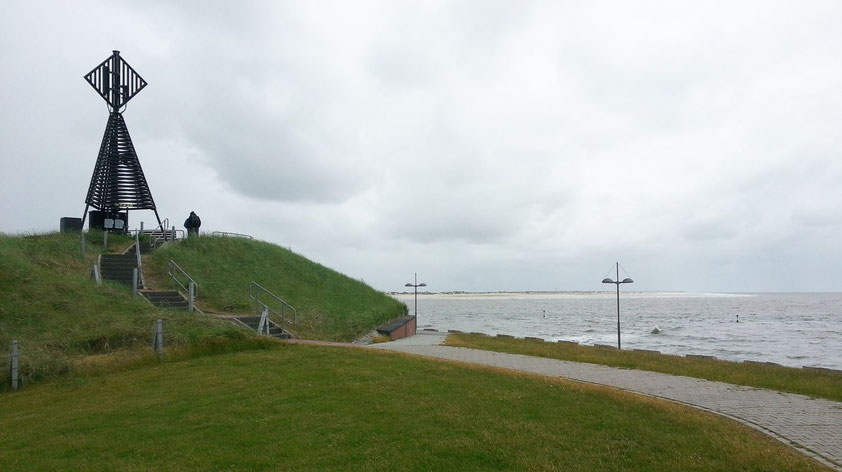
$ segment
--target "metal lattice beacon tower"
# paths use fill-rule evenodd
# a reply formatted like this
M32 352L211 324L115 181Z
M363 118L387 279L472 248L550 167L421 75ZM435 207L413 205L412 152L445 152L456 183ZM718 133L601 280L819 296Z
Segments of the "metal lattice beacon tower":
M161 221L122 114L126 104L148 84L120 55L119 51L114 50L112 55L83 77L108 104L109 117L85 201L86 206L82 219L82 227L90 207L95 209L90 212L90 228L102 229L105 219L122 220L122 228L128 228L128 210L153 210L160 226Z

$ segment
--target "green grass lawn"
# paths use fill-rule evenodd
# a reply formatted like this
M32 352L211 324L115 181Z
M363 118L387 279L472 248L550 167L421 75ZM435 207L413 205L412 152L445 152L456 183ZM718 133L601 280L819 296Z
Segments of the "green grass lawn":
M52 381L0 397L0 463L5 471L40 470L365 470L439 470L708 471L808 471L829 470L786 446L738 423L679 405L609 389L535 376L514 374L361 349L284 344L273 350L242 352L164 363L153 367L102 375Z
M297 311L296 325L291 329L297 336L309 339L350 341L384 323L407 313L405 304L376 290L362 282L346 276L284 248L270 243L240 238L203 236L191 238L164 246L150 256L145 272L149 280L163 286L168 284L166 276L168 260L173 260L193 277L200 286L199 305L201 309L213 312L251 314L256 311L255 302L249 298L248 287L251 282L257 282L295 307Z
M446 345L535 356L570 361L592 363L624 368L652 371L788 392L796 393L838 401L842 401L842 375L836 373L807 370L781 366L749 364L719 360L689 358L671 355L593 347L562 343L553 343L527 339L517 339L456 333L449 335L446 341Z

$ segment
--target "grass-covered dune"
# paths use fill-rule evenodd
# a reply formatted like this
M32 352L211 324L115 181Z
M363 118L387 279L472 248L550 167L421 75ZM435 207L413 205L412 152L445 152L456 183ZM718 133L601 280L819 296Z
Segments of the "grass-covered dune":
M249 298L248 287L251 282L257 282L295 307L297 314L296 324L291 329L297 336L310 339L350 341L385 322L405 314L407 309L405 304L374 289L366 284L314 262L285 248L266 242L240 238L201 236L165 245L149 257L152 268L143 272L152 276L162 285L166 284L167 262L172 260L189 273L200 286L199 306L204 311L227 313L250 314L256 310L254 301Z
M239 346L256 347L265 345L264 341L225 322L207 317L188 316L184 313L158 309L139 298L132 299L129 287L108 283L98 286L90 280L91 263L103 250L101 233L87 233L86 260L81 259L79 234L50 233L34 235L14 236L0 234L0 359L5 362L11 340L19 340L22 352L20 374L24 384L74 371L100 368L95 356L122 351L133 353L122 357L122 362L135 363L155 360L151 350L154 320L163 318L165 327L165 342L172 356L178 348L202 351L212 349L231 350ZM129 239L111 235L108 242L110 250L118 250L132 244ZM8 369L3 369L0 390L8 388Z
M828 469L774 439L732 421L677 404L646 398L607 388L439 362L357 348L278 344L274 349L196 358L132 371L52 382L4 396L0 402L0 461L5 471L42 470L149 470L444 471L533 470L610 471L644 470L649 471L819 471Z
M79 234L48 233L16 236L0 234L0 350L4 361L11 340L20 340L22 352L20 374L24 384L63 374L115 368L115 362L130 365L156 361L150 349L154 319L163 319L168 357L266 347L268 341L213 317L155 308L141 298L131 299L129 287L106 282L99 287L90 280L91 264L99 254L121 251L133 243L130 238L110 234L106 251L101 232L87 232L86 237L86 257L82 260ZM173 259L193 276L201 286L199 305L210 312L253 313L253 301L248 298L248 283L256 281L297 307L296 335L316 339L349 340L405 313L406 305L364 284L275 245L238 238L200 237L165 245L156 253L144 257L144 275L148 285L167 288L167 261ZM9 371L3 370L0 379L7 379ZM3 381L0 390L8 388L8 382Z

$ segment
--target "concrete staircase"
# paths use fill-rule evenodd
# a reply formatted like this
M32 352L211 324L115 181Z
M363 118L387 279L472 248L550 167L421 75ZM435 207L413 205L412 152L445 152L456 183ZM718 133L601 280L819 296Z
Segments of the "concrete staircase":
M133 269L137 269L137 259L135 254L103 254L100 260L100 269L102 279L121 283L131 287L133 280ZM138 277L138 288L142 288L142 283L140 275Z
M140 292L142 296L143 296L154 305L158 307L167 309L186 310L188 309L188 302L178 291L158 291L148 290Z
M254 331L257 330L261 316L238 316L233 319L238 323ZM269 335L278 339L288 339L292 338L291 334L286 331L274 322L269 319L270 326Z

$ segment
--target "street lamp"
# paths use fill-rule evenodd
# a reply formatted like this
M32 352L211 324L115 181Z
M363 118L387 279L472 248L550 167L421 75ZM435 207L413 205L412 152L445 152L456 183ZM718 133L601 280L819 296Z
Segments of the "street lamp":
M633 280L630 278L626 278L621 281L619 279L619 264L617 261L616 266L617 281L613 280L610 278L606 278L602 280L602 283L612 284L616 284L617 302L617 325L618 347L618 351L621 347L620 328L620 311L619 292L619 288L620 284L633 283Z
M417 281L417 273L415 273L415 283L407 283L406 282L405 287L412 287L414 288L415 296L414 295L415 301L415 316L417 319L417 299L418 287L426 287L427 285L423 282L419 284Z

